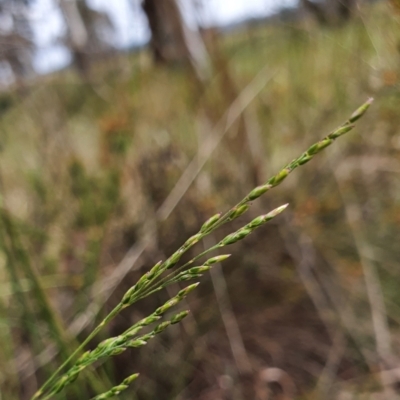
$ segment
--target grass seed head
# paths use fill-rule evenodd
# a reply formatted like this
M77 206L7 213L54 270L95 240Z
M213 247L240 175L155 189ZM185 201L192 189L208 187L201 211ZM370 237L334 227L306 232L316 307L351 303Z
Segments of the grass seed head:
M135 373L124 379L123 384L128 385L138 378L140 375L139 373Z
M176 282L182 282L202 277L202 275L200 274L187 274L183 273L183 274L178 276L176 280Z
M168 259L165 264L165 269L170 269L174 267L179 261L184 251L183 249L180 249L171 256Z
M202 226L200 230L200 233L204 233L205 232L215 224L220 219L222 214L220 213L218 213L208 219Z
M110 354L112 356L118 355L124 352L125 350L125 348L119 348L112 350Z
M147 278L148 279L150 280L151 279L158 273L162 264L162 261L158 261L160 262L156 263L148 273Z
M135 339L137 340L134 340L127 342L127 346L129 347L138 348L136 347L141 347L147 344L148 343L144 340L140 339Z
M184 244L183 247L188 248L192 246L198 242L202 237L201 233L194 235L187 240Z
M349 119L350 123L352 123L356 121L364 115L364 114L368 109L374 100L373 98L369 98L368 100L353 113Z
M151 315L147 317L138 322L137 326L145 326L149 325L154 322L160 319L162 317L155 315Z
M272 187L269 183L262 185L255 188L248 194L247 199L250 201L257 199L259 197L269 190Z
M154 332L156 334L158 334L165 330L167 327L171 325L171 322L169 321L165 321L155 327Z
M225 260L231 256L231 254L224 254L226 255L221 255L213 257L207 260L204 264L205 265L212 265L216 263L219 263Z
M165 304L155 310L157 311L153 312L158 316L162 315L167 311L178 303L179 303L180 299L179 296L178 298L180 291L177 296L171 299L165 303Z
M190 292L194 290L200 283L201 282L198 282L191 285L190 285L178 292L177 296L179 299L180 300L187 296Z
M230 214L229 219L229 220L233 220L237 218L243 214L249 209L249 205L248 204L244 204L240 206L233 209Z
M205 265L201 266L193 267L186 271L185 272L192 275L195 274L200 274L205 272L211 269L211 266L209 265Z
M124 295L121 301L121 304L124 305L129 305L132 300L133 296L137 290L138 288L136 284L129 289L128 290Z
M170 321L172 325L173 324L176 324L180 322L182 320L189 314L189 310L185 310L173 316Z
M273 210L267 214L266 215L265 217L267 221L275 217L281 213L287 208L289 204L288 203L283 205L282 205Z
M299 165L303 165L305 164L312 159L312 156L311 156L306 153L305 152L297 162Z
M345 134L351 130L356 126L352 124L348 124L344 126L337 129L333 132L328 135L329 138L334 139L335 139Z
M270 179L267 183L273 186L275 186L281 183L289 174L291 172L290 169L286 168L284 168L276 175Z

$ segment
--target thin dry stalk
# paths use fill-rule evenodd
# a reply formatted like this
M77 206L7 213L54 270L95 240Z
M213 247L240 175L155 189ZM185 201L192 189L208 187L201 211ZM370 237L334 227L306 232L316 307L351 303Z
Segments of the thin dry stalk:
M221 264L218 262L210 272L211 279L216 297L218 306L228 339L235 362L237 370L242 376L251 373L252 369L250 361L244 345L238 322L234 313L227 288L227 284L224 275ZM216 242L214 237L211 235L203 239L205 248L213 246Z
M338 179L335 168L331 167L332 173L335 178L343 204L347 220L359 258L362 267L366 290L371 312L372 321L376 343L376 351L379 358L382 372L385 368L384 365L390 365L393 358L391 337L383 294L376 268L369 258L365 257L366 250L369 246L367 241L363 236L363 226L361 216L361 212L354 198L354 194L350 193L343 188L342 180ZM385 395L388 400L394 398L395 394L385 374L381 374L381 380Z

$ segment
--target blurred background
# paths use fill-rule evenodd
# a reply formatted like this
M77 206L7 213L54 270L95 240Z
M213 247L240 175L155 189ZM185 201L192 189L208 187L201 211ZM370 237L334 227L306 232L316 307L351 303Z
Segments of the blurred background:
M194 248L195 254L260 214L288 201L290 208L273 222L230 248L233 257L211 271L183 306L192 310L189 318L170 328L142 349L130 350L99 366L89 379L82 377L59 399L88 399L137 371L142 375L120 399L175 399L182 400L397 399L400 386L400 111L400 2L393 1L342 0L142 0L0 0L0 376L1 400L29 399L36 390L118 302L125 291L156 262L169 256L212 215L227 209L342 122L371 95L376 101L357 127L254 204L249 212ZM112 335L117 335L175 294L175 286L125 310L89 347Z

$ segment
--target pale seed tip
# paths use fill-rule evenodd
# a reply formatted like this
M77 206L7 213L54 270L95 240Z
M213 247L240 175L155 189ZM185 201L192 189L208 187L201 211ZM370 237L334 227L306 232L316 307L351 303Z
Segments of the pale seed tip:
M274 210L272 212L277 215L278 214L279 214L285 210L289 205L289 203L287 203L285 204L280 206Z

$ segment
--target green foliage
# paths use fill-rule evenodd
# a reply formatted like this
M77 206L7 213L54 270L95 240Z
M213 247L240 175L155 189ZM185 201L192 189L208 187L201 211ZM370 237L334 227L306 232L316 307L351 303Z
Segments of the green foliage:
M71 194L79 201L79 208L76 219L76 226L80 228L86 228L92 226L100 226L104 224L118 205L120 189L120 180L119 171L112 169L108 170L105 175L98 176L88 175L83 164L75 159L70 165L69 170L71 181Z

